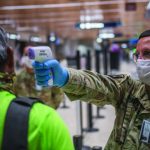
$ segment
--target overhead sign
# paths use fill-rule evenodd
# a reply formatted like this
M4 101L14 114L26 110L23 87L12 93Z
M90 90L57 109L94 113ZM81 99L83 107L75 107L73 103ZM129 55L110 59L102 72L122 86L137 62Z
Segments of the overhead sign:
M79 22L75 24L75 28L82 29L96 29L105 28L109 28L113 27L114 28L122 25L120 21L114 21L116 22L111 22L97 23L90 23L86 22L88 23L83 23Z

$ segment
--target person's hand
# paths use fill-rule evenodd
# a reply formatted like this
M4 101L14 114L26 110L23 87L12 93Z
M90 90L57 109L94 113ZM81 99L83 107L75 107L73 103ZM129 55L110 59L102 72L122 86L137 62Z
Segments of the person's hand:
M56 86L61 87L65 85L68 80L68 72L66 68L62 67L58 61L54 59L53 60L49 60L42 63L41 63L34 61L33 64L32 64L35 71L36 81L37 79L37 84L43 86L48 86L48 82L52 77L53 81L53 85L51 86Z

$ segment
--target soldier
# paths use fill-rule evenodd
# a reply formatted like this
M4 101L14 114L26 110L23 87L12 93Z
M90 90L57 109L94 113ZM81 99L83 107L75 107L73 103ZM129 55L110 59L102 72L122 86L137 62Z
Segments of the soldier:
M62 101L64 100L64 93L61 89L57 87L47 88L43 88L39 86L35 83L34 74L32 66L32 61L28 58L27 54L27 50L29 47L29 46L24 48L24 54L21 60L21 65L23 68L23 70L19 73L17 74L15 83L14 87L15 93L16 94L19 96L36 97L40 98L40 99L44 100L45 104L46 104L54 108L55 109L57 109Z
M46 62L42 64L33 62L33 65L35 69L36 74L36 78L39 85L47 85L47 77L51 78L49 74L41 75L49 69L52 69L53 74L54 78L54 86L62 87L64 91L72 101L80 99L80 100L94 104L100 106L107 104L111 104L115 107L116 117L114 127L106 146L104 150L150 150L150 29L140 34L137 46L136 54L136 58L137 72L140 80L133 80L130 76L125 74L112 76L98 74L98 73L86 70L79 70L68 68L67 69L61 66L57 60L51 60Z
M13 67L13 51L8 47L6 32L2 28L0 28L0 148L1 150L21 150L21 149L27 150L74 150L72 140L69 134L68 130L66 126L55 110L43 104L38 102L34 104L34 106L31 108L29 118L27 118L29 121L28 128L27 128L28 133L23 134L24 130L22 130L22 128L24 126L24 124L22 124L23 126L20 126L19 128L15 128L14 134L11 134L11 137L14 136L14 139L11 138L11 142L12 144L14 143L12 141L17 141L18 143L15 143L15 144L22 143L19 146L17 145L17 147L20 147L16 149L16 148L14 149L12 147L8 149L4 148L4 145L6 146L9 146L10 143L10 135L9 134L7 134L8 139L5 138L6 136L3 135L6 135L5 129L8 129L6 128L5 123L7 119L9 117L7 116L7 111L13 100L16 98L16 96L13 91L13 82L14 82L14 78L16 77L14 76L14 67ZM27 139L26 139L27 143L23 141L22 141L22 139L15 139L16 137L21 136L23 138L24 135L27 135ZM24 118L24 116L22 114L20 114L20 109L14 110L15 113L18 114L19 118ZM10 124L10 128L12 124L14 128L14 125L17 125L18 122L14 122L13 120L10 120L9 122L12 122ZM17 134L16 133L18 130L23 132L21 132L22 136ZM24 143L26 147L24 147ZM26 81L27 83L28 81ZM16 111L18 111L17 113Z

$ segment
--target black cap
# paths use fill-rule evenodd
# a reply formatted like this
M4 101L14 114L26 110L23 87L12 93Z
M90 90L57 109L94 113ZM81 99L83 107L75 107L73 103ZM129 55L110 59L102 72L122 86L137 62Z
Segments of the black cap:
M139 37L140 40L141 38L150 36L150 30L145 30L147 31L142 32Z
M0 26L0 62L1 64L5 62L7 59L7 50L6 52L7 48L7 44L8 40L6 31L2 28Z

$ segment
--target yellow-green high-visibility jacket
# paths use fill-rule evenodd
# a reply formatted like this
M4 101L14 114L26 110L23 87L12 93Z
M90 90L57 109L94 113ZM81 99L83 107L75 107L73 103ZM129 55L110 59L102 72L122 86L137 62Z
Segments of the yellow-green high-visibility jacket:
M30 112L29 120L28 137L28 150L74 150L74 147L68 130L62 119L60 117L55 110L47 106L40 103L35 103ZM16 96L6 91L4 91L0 90L0 150L2 144L4 127L4 123L8 107L10 103L15 97ZM19 111L18 114L19 116Z
M140 133L143 120L150 120L150 86L147 86L138 80L134 80L128 75L121 75L109 76L103 75L93 72L86 70L78 70L69 68L69 79L67 83L63 88L64 91L71 100L80 100L100 106L107 104L114 105L116 113L116 117L114 127L110 137L104 150L150 150L150 144L144 142L140 140Z

